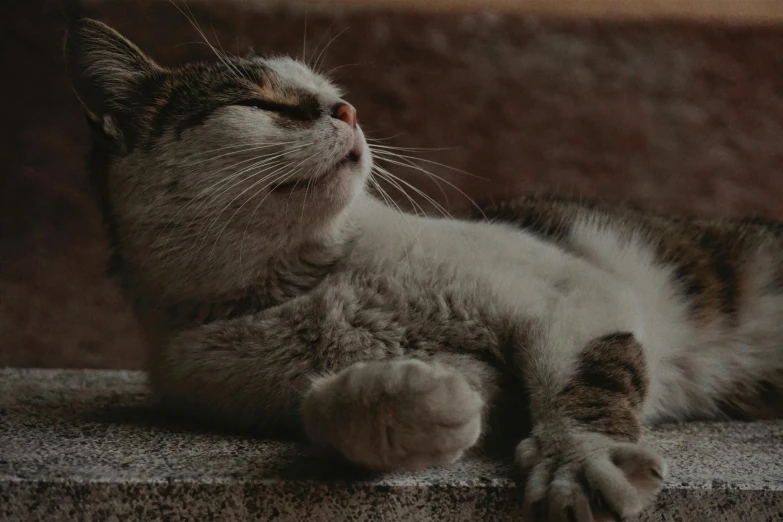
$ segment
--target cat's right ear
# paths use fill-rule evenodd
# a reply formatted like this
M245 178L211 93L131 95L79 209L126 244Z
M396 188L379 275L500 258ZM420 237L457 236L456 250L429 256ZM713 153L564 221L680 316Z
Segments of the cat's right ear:
M70 21L66 35L64 48L67 71L71 83L89 118L111 136L115 138L121 137L121 119L128 117L133 99L137 96L141 83L146 79L164 73L164 69L159 66L136 46L113 29L103 23L87 18Z

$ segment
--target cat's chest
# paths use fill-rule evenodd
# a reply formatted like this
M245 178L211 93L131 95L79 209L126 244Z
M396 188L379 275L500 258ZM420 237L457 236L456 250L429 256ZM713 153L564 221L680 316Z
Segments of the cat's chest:
M564 269L568 261L567 254L555 246L542 241L521 231L498 225L491 226L467 222L454 222L438 221L421 227L415 239L409 243L412 253L426 262L453 264L467 271L486 272L504 274L511 272L522 278L527 274L536 279L555 277Z
M596 276L596 269L567 253L555 245L510 227L480 223L405 218L397 222L381 221L366 230L363 249L368 257L370 268L383 272L400 274L406 280L429 286L436 286L440 282L438 274L443 274L443 284L451 289L471 288L477 285L494 294L494 301L504 303L515 309L523 308L529 312L544 314L564 293Z

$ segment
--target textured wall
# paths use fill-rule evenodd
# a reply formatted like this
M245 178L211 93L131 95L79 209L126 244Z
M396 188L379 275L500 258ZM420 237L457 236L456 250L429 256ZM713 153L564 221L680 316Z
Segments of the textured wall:
M325 53L324 70L340 67L333 74L345 85L367 133L396 145L451 148L424 157L476 174L485 180L432 168L479 202L542 190L631 202L664 210L703 215L753 214L783 219L783 178L778 171L783 161L783 26L733 27L684 22L582 21L485 12L445 14L311 8L307 22L308 58L314 56L314 48L344 30ZM10 1L0 11L0 68L5 74L0 144L3 171L0 193L0 365L138 367L144 359L137 327L113 286L101 274L106 253L96 211L88 194L82 161L87 145L86 125L65 81L60 56L61 27L58 3ZM300 8L246 11L241 4L214 3L212 8L194 2L192 11L207 33L231 52L254 46L256 50L301 55L304 17ZM117 27L166 65L212 56L182 15L170 3L115 1L90 4L91 14ZM395 170L454 211L466 208L468 199L446 184L440 189L420 173Z

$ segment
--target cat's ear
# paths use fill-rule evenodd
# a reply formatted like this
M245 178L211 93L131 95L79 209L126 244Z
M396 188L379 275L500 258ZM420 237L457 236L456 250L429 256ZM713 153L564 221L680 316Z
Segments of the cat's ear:
M120 114L128 111L131 101L137 97L139 88L143 81L163 73L164 69L159 66L136 46L113 29L98 21L86 18L82 18L70 22L66 35L64 49L68 76L77 95L91 120L100 126L108 133L118 132Z

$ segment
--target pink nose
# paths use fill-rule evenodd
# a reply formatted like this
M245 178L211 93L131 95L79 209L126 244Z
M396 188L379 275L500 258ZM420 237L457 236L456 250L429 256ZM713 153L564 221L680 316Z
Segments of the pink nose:
M351 128L356 128L356 109L351 105L344 102L340 102L334 106L332 116L347 123Z

